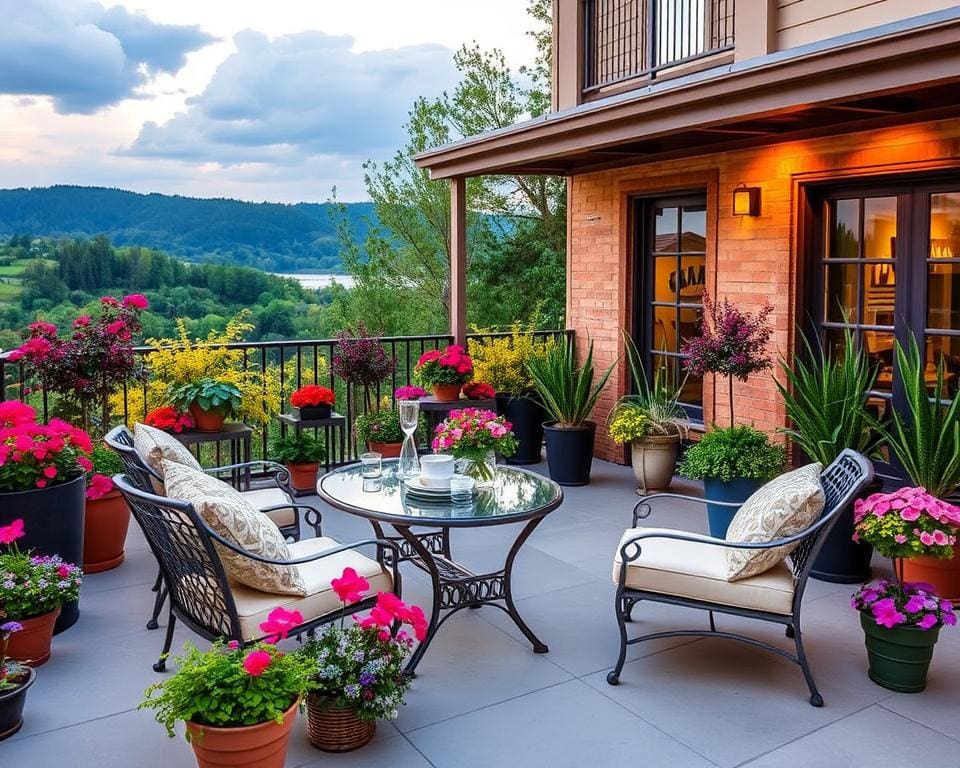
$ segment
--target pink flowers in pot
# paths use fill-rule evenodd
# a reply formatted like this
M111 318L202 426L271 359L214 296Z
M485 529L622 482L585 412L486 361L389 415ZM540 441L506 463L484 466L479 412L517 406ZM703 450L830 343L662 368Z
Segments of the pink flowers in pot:
M437 426L435 436L432 442L432 447L435 452L449 452L458 458L480 459L492 450L508 457L516 450L516 440L512 431L512 424L492 411L474 408L451 410L447 419Z
M59 419L51 419L46 425L37 423L35 409L19 401L2 401L0 405L0 491L24 491L36 488L40 489L70 481L92 468L85 454L92 450L91 440L85 432Z
M413 385L406 385L398 388L394 391L394 398L399 401L418 400L424 397L428 394L423 388Z
M415 367L415 378L422 384L429 386L451 384L463 384L470 380L473 374L473 362L465 348L459 345L450 345L443 350L428 350L421 355Z
M955 625L957 621L951 602L936 596L933 586L925 583L900 583L889 580L881 580L875 584L865 585L852 596L851 605L854 609L869 613L875 620L877 625L892 628L899 626L910 626L925 630L945 625Z
M863 539L871 544L884 556L892 558L906 558L924 555L940 558L952 557L957 531L960 526L960 508L934 497L921 487L906 487L887 494L878 493L857 501L854 508L855 540Z

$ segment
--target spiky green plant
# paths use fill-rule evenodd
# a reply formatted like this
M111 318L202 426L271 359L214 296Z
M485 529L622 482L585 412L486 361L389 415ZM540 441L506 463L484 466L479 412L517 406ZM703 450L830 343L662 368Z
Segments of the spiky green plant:
M642 414L646 423L647 434L660 435L686 435L689 427L689 421L683 408L679 403L680 387L672 385L668 380L668 374L664 367L657 368L652 378L648 378L642 358L632 338L624 333L624 338L628 363L633 383L633 393L621 397L611 411L610 422L622 411L635 410Z
M916 339L911 335L906 349L897 341L895 348L898 376L902 382L906 410L894 409L889 425L877 425L914 485L923 486L931 495L944 499L960 488L960 397L945 403L945 368L942 358L937 365L934 397L930 397L925 372L926 365Z
M815 347L804 337L805 356L798 355L792 368L783 361L779 363L787 383L776 382L784 402L791 427L783 430L813 460L827 466L845 449L849 448L869 456L876 456L884 438L875 428L869 417L868 402L878 371L855 345L852 332L848 329L844 333L843 353L835 357L818 339Z
M562 428L576 428L588 420L603 389L606 385L619 358L594 382L593 341L589 342L587 353L582 366L578 367L573 339L567 339L564 343L555 345L541 357L531 358L526 364L547 413Z

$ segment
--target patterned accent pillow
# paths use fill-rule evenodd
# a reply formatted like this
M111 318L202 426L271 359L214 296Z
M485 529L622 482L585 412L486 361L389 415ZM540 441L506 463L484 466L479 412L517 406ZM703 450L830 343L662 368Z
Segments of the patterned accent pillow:
M746 500L731 521L726 538L730 541L759 543L789 536L799 532L814 523L824 510L825 494L820 480L821 464L814 463L781 475L767 483ZM792 544L765 550L726 549L727 581L734 581L763 573L787 557L798 544Z
M189 501L202 519L220 535L251 553L277 560L293 559L282 533L270 518L253 507L231 486L205 473L168 460L163 460L162 467L168 497ZM304 596L308 593L297 567L268 564L255 561L234 552L219 544L215 544L228 577L232 580L265 592Z
M156 428L137 422L134 426L134 448L147 465L158 475L163 479L164 475L162 462L166 460L188 467L197 471L202 471L201 466L191 452L173 436Z

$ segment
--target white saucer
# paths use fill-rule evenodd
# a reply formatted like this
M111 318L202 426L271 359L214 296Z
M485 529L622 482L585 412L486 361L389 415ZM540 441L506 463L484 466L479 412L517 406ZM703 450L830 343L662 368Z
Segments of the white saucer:
M433 496L450 497L449 479L446 480L445 486L437 486L425 484L423 476L418 476L404 480L404 484L409 490L419 494Z

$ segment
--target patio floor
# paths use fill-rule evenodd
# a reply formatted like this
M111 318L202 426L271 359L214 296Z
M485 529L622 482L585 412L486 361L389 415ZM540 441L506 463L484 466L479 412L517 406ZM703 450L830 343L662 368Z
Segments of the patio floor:
M291 740L286 766L367 766L465 768L488 766L687 766L818 767L959 765L960 757L960 631L945 629L937 648L925 694L895 695L868 681L861 629L848 606L849 586L809 581L803 613L808 656L827 706L812 709L799 668L776 656L725 641L677 639L633 646L619 687L609 687L603 678L616 657L617 633L612 612L611 555L635 500L630 469L596 461L590 487L566 489L566 502L546 519L521 552L514 575L520 610L529 624L551 648L547 655L534 655L505 615L492 609L462 612L442 628L424 659L398 721L379 723L375 742L354 753L333 756L312 749L300 721ZM23 731L0 745L0 765L62 765L70 768L193 767L192 750L181 738L168 739L150 712L135 709L145 687L161 677L150 669L162 642L162 631L145 631L156 565L133 525L123 566L109 573L89 576L83 587L81 622L54 642L54 655L29 693ZM453 531L455 557L478 568L500 565L515 531L494 528ZM638 624L650 630L704 624L706 615L680 608L642 603L634 614ZM324 532L344 541L369 535L368 524L326 507ZM706 522L696 508L678 507L656 513L649 524L704 531ZM430 585L422 573L410 567L404 572L405 600L427 604ZM721 629L750 624L756 637L786 643L776 626L718 616ZM192 635L184 629L176 634L175 650Z

